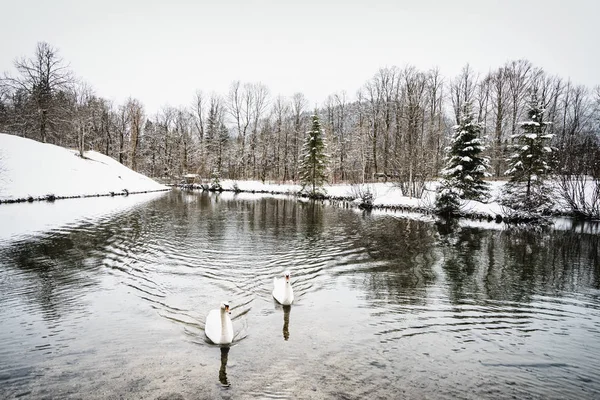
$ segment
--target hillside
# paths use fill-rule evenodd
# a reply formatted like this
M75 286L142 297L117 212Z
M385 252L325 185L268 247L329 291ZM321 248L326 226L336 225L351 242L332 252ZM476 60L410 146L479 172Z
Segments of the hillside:
M163 190L168 188L151 179L130 169L111 158L94 151L85 152L86 158L80 158L78 151L7 134L0 134L0 202L28 199L38 199L53 196L57 198L102 195L143 192Z

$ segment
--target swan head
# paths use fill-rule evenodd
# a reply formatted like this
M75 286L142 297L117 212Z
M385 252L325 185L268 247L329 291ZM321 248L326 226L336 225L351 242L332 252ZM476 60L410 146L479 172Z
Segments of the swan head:
M226 313L231 314L229 303L224 301L224 302L221 303L221 307L220 307L222 312Z
M289 283L290 281L290 271L285 271L284 274L285 279L286 283Z

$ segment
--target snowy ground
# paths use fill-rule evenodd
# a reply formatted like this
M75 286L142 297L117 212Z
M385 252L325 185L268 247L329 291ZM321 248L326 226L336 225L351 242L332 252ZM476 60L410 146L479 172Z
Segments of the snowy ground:
M327 196L335 198L356 198L367 190L373 194L373 203L376 208L394 208L398 207L406 209L420 210L432 207L435 199L435 188L439 182L429 182L422 198L407 197L403 195L400 188L391 183L373 183L352 185L348 184L330 185L325 186ZM244 181L222 180L221 185L225 191L232 191L236 185L242 192L264 192L286 194L294 194L301 190L301 185L291 184L263 183L259 181ZM462 211L466 214L495 218L499 215L503 215L503 209L495 200L498 196L500 189L505 181L491 182L491 190L492 194L490 203L484 203L473 201L465 201L462 205Z
M166 187L145 176L133 171L111 158L96 152L86 152L86 159L82 159L76 151L7 134L0 134L0 201L24 199L30 198L37 199L52 195L56 197L71 197L101 195L107 195L112 192L121 194L126 189L129 193L165 190Z

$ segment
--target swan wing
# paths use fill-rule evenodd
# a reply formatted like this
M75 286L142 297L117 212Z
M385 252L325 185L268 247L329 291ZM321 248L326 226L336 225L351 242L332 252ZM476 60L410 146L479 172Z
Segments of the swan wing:
M219 344L221 337L221 327L220 314L220 310L216 309L210 311L206 318L205 331L206 336L215 344Z
M221 344L228 344L232 343L234 335L233 327L231 319L229 315L226 315L226 330L223 336L223 343Z
M273 280L273 290L272 294L275 299L279 302L280 302L280 304L283 299L284 295L284 280L280 278L275 277Z

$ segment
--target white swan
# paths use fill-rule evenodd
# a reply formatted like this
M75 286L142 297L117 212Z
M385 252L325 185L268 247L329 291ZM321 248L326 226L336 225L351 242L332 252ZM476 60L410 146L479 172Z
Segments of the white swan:
M274 277L274 288L272 294L277 301L283 305L291 305L294 299L293 290L290 281L290 274L287 270L281 278Z
M234 336L232 322L229 316L230 312L228 302L223 302L220 307L220 309L212 309L207 316L205 326L205 335L215 344L231 344Z

